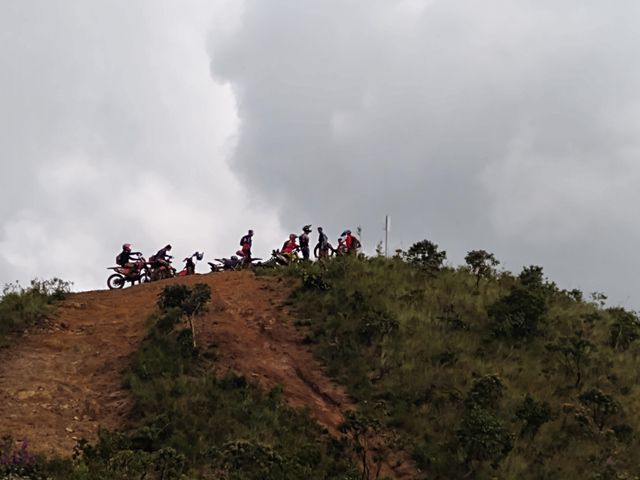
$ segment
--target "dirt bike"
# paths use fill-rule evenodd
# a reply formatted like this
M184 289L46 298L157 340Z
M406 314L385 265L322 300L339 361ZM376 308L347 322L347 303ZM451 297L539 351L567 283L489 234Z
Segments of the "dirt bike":
M130 268L121 266L109 267L106 269L116 271L108 277L107 284L109 289L119 289L125 286L126 282L130 282L132 286L137 282L142 283L150 281L150 273L148 264L142 254L138 254L133 260L133 267Z
M260 258L250 258L233 255L229 258L218 258L214 259L214 262L208 262L212 272L229 271L237 271L249 266L257 266L262 259Z
M163 262L156 260L152 257L149 259L150 271L149 279L152 281L162 280L176 276L176 270L171 265L172 256L167 255L166 261Z
M300 257L296 251L289 253L283 253L278 249L276 250L272 250L272 255L270 259L266 261L261 263L260 266L269 267L285 266L291 264L300 262Z
M193 255L184 259L183 262L185 262L185 266L176 276L181 277L195 274L195 269L196 263L195 265L194 256L197 262L198 261L202 260L203 256L204 256L204 252L198 253L200 252L195 252Z

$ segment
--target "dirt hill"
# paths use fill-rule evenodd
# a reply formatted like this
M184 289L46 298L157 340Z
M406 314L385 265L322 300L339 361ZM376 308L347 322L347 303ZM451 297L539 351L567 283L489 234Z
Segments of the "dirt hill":
M46 327L31 330L11 347L0 353L0 415L3 433L10 433L15 439L27 438L33 450L48 455L70 455L78 438L95 439L99 426L114 429L125 424L131 404L127 392L122 386L122 374L131 355L145 335L147 318L153 310L159 291L171 282L206 283L212 288L213 296L209 312L196 321L196 339L201 350L215 350L217 369L235 371L267 389L281 384L285 400L293 407L307 407L314 418L334 435L338 435L337 427L343 419L343 412L353 407L343 389L325 376L322 368L301 341L302 335L292 324L282 303L292 289L277 278L267 277L257 278L248 271L202 275L153 283L115 291L95 291L72 294L46 323ZM386 473L396 478L415 478L407 464L394 459L385 466Z

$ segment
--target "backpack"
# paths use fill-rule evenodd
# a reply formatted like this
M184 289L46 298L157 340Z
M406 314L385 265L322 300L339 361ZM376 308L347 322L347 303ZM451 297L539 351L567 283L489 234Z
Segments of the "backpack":
M117 265L122 265L121 263L122 257L122 253L121 253L117 255L115 259Z

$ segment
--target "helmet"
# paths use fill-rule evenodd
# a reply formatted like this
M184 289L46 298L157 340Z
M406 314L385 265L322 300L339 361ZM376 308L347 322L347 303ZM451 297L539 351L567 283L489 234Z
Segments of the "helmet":
M130 251L132 246L132 245L128 243L124 243L126 244L122 244L124 245L122 246L123 250Z
M198 261L201 261L203 259L204 253L205 252L195 252L194 256L195 256Z
M311 232L311 225L305 225L302 229L303 231L309 233L307 232Z
M348 229L344 231L341 236L349 235L351 234L351 230Z
M249 231L248 229L248 234L251 235L255 234L254 233L252 229L250 229Z
M297 236L297 235L293 233L292 232L289 236L290 239L293 240L298 237Z
M173 247L169 244L168 243L165 247L166 250L171 250L172 248Z
M323 227L319 226L318 225L317 229L320 233L321 232L323 231Z

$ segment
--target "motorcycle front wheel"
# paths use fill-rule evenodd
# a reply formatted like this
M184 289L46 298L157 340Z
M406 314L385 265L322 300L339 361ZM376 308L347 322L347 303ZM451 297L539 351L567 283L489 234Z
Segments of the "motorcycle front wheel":
M108 277L107 284L110 290L111 289L120 289L124 287L125 281L123 276L119 274L115 273Z

